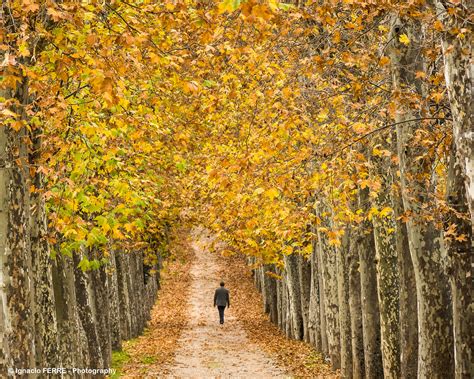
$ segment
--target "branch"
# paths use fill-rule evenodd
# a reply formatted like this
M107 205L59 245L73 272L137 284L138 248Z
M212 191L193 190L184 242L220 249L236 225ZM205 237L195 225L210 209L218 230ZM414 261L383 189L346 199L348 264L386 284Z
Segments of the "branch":
M339 154L346 149L352 146L358 142L378 132L401 124L418 121L429 120L431 120L454 121L450 118L429 117L426 117L422 118L418 118L406 120L390 124L385 125L381 127L371 131L363 135L352 142L346 145L337 152Z

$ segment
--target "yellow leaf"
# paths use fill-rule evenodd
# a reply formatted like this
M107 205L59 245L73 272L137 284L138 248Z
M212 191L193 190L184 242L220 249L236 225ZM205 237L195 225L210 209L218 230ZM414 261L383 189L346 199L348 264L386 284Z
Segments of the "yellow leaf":
M406 45L410 44L410 40L408 36L405 34L403 34L399 36L399 41L402 43Z
M279 195L279 191L275 188L273 188L266 191L265 192L265 196L266 196L272 200L278 196Z
M382 209L379 214L380 217L386 217L390 215L393 211L394 210L390 207L386 207Z

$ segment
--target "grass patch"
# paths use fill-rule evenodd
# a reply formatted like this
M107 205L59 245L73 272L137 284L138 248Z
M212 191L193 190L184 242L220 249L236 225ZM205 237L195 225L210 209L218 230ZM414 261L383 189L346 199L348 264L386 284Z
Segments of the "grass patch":
M156 357L151 355L146 355L142 357L141 356L140 362L144 364L152 364L156 362Z
M325 365L324 359L323 358L321 354L314 351L311 351L306 357L306 359L304 365L308 368L314 368L319 367Z
M129 362L131 358L129 354L122 350L120 351L113 351L112 354L111 363L111 367L117 371L114 374L110 376L110 379L114 379L122 377L121 376L121 369L125 364Z

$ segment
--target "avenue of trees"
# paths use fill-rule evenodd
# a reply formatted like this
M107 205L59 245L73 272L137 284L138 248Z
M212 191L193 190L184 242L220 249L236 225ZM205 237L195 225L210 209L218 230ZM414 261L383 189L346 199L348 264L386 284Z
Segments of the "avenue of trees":
M4 0L0 10L0 114L0 376L10 367L109 367L111 350L119 348L121 341L141 334L159 289L159 267L168 250L170 229L182 223L200 223L215 232L230 253L246 253L270 318L290 337L311 342L345 378L469 378L474 375L473 338L474 322L472 293L474 196L473 64L472 59L473 2L461 0L317 0L281 2L274 0L89 0Z

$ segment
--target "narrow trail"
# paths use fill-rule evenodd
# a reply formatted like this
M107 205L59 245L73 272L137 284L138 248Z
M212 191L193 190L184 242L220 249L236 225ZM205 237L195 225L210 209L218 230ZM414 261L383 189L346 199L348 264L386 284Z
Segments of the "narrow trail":
M212 305L214 291L220 280L219 273L219 266L214 255L205 248L210 241L204 236L195 231L192 246L195 250L195 259L191 268L191 287L189 291L189 326L178 341L179 347L173 363L165 370L171 376L184 378L247 377L271 378L287 377L284 370L270 357L248 339L244 330L234 315L232 309L232 291L231 295L231 307L226 310L226 321L223 326L219 325L217 310Z

